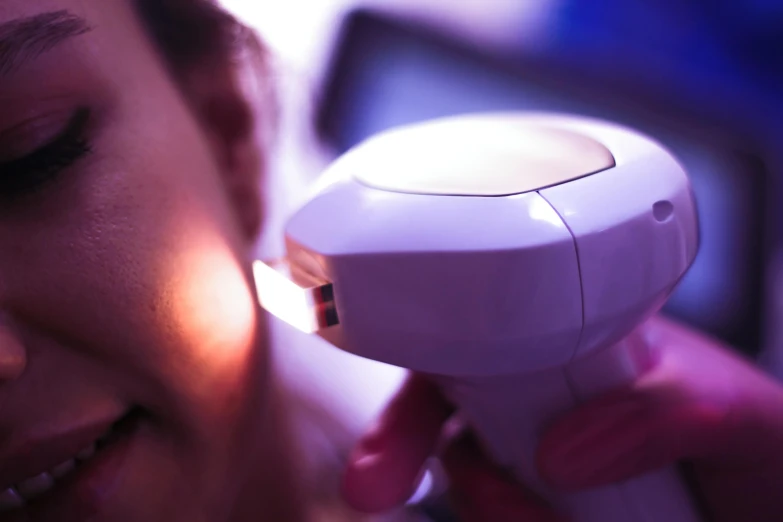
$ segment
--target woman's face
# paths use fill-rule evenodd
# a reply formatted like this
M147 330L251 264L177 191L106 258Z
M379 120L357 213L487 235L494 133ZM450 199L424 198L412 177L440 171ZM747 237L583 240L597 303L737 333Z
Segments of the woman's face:
M201 123L193 107L208 99L185 102L135 16L130 0L0 0L0 489L0 521L214 521L226 519L250 473L262 477L280 474L273 459L259 472L259 457L279 453L267 369L265 335L253 298L246 256L253 238L243 231L230 195L243 168L219 136ZM107 435L92 457L76 454ZM20 497L34 499L13 510ZM255 492L263 506L264 486Z

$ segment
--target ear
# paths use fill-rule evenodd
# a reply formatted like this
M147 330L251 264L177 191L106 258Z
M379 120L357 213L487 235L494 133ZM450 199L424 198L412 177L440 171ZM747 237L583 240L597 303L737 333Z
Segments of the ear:
M240 66L235 63L218 64L212 63L199 67L188 75L187 95L199 121L202 126L215 154L221 174L222 182L236 215L244 237L250 247L256 242L261 230L263 219L263 210L261 184L265 168L265 159L255 113L248 94L243 87Z

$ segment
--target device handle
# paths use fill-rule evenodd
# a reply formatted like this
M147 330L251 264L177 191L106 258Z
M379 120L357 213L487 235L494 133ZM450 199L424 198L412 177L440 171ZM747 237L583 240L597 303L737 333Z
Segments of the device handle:
M520 480L573 522L699 522L702 518L675 466L609 486L576 493L564 494L551 490L541 479L535 465L535 454L542 431L557 417L587 400L611 389L630 384L650 368L653 363L648 343L639 335L634 335L617 344L575 361L567 366L529 374L471 378L434 376L446 395L459 408L490 456L500 465L508 468Z

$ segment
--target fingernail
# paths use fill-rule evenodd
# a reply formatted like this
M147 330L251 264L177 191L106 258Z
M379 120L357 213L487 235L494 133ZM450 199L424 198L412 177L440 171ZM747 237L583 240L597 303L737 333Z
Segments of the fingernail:
M639 449L644 443L648 431L644 423L648 407L638 401L626 401L595 409L586 418L582 417L578 426L563 425L555 429L542 446L540 466L542 474L557 487L582 487L592 485L608 475L615 469L622 466L625 461L636 461Z

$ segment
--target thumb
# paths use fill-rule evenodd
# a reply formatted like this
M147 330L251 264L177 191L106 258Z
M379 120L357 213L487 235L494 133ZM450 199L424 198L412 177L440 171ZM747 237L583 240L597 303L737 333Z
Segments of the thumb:
M343 497L352 508L364 513L378 513L392 509L404 503L413 492L426 461L434 454L439 443L444 425L453 413L453 409L441 395L435 385L419 376L412 376L403 386L383 413L376 427L361 439L349 459L342 486Z
M783 388L756 368L713 341L667 321L658 319L647 327L647 337L660 356L658 365L629 389L618 391L590 403L555 423L545 435L538 453L538 462L542 475L554 485L563 489L579 489L598 486L627 479L684 460L692 461L698 467L718 471L768 469L772 465L783 471L783 458L779 455L783 442Z

